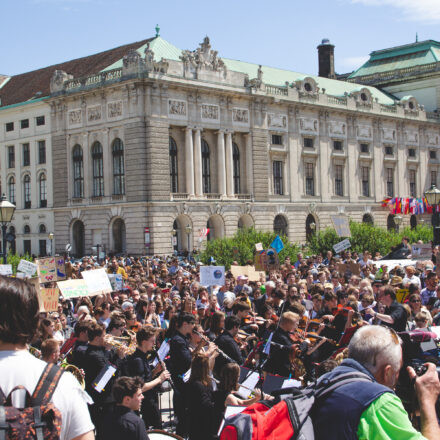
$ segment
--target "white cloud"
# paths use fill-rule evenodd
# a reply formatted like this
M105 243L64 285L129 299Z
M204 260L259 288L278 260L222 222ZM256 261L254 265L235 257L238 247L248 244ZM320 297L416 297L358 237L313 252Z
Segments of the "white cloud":
M363 65L369 58L369 56L357 56L355 57L347 57L340 59L342 60L337 60L337 65L343 67L344 72L345 71L352 71L357 69ZM340 68L336 70L341 70Z
M353 3L359 3L368 6L386 6L384 5L395 7L401 11L401 18L408 21L420 22L426 24L431 24L440 23L440 0L349 0Z

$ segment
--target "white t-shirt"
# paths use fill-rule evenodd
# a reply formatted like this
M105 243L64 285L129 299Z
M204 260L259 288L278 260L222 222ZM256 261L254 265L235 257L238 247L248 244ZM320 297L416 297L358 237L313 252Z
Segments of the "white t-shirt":
M52 397L51 401L57 409L61 412L62 416L61 440L70 440L78 436L86 433L94 429L87 406L84 395L79 383L71 373L65 372L62 376ZM47 363L38 359L32 355L26 350L10 351L0 351L0 387L6 397L15 386L22 385L27 389L31 396ZM24 394L19 390L13 393L13 405L19 408L24 406Z

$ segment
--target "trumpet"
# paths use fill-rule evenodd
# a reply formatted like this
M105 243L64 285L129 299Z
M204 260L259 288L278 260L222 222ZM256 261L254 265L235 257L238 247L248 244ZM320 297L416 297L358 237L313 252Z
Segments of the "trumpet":
M127 356L132 354L135 352L137 345L136 334L134 331L126 329L126 331L129 336L121 336L105 335L105 343L117 349L123 348Z

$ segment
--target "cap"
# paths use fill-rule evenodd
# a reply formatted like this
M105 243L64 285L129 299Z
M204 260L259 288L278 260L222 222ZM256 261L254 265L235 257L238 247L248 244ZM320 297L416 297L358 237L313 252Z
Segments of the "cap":
M125 301L121 306L122 310L124 310L124 311L128 309L129 308L133 307L133 304L131 302L127 301Z
M403 283L403 279L399 276L394 276L391 281L391 286L395 286Z

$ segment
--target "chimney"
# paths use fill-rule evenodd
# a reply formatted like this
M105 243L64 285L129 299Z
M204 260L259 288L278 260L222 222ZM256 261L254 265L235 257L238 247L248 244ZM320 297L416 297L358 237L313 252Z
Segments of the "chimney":
M328 78L332 79L336 79L334 64L334 46L330 42L328 38L323 39L321 44L317 47L318 51L319 69L319 76Z

